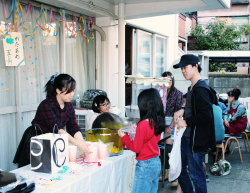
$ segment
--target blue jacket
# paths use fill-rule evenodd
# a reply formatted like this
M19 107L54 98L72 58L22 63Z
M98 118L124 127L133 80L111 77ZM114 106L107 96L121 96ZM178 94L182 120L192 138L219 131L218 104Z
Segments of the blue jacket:
M222 118L224 121L224 115L225 117L227 107L226 106L224 103L220 102L218 102L218 106L221 108L222 112Z

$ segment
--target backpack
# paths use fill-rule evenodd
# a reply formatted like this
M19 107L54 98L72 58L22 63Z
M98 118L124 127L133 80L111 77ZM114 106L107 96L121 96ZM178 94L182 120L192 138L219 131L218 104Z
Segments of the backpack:
M213 104L212 106L214 118L214 124L215 132L215 136L216 142L221 141L225 140L224 139L225 129L223 125L222 116L222 111L220 107Z
M222 111L220 107L216 104L212 104L212 108L214 119L215 136L215 138L216 142L221 141L223 141L225 132L225 129L223 125L222 115ZM216 92L213 88L212 88L210 86L210 90L213 96L213 98L216 97L217 99ZM213 102L215 103L215 101Z
M93 100L96 96L101 95L107 96L107 93L105 91L97 89L90 89L86 91L85 90L83 97L84 99Z
M218 176L222 176L220 175L224 176L230 174L231 165L228 161L224 160L220 160L218 161L211 166L209 170L211 173L212 174Z

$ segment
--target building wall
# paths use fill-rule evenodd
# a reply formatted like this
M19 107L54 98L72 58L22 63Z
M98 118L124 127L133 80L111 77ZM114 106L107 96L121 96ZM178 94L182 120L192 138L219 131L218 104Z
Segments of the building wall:
M213 16L230 16L245 15L249 15L250 11L250 7L249 4L242 4L240 5L231 5L231 8L229 9L217 9L211 10L199 11L198 10L197 15L199 18Z
M190 16L192 23L191 27L194 28L196 27L197 20L197 16L194 14L192 15L190 15Z
M239 96L243 98L248 97L250 97L249 82L250 75L248 74L209 74L209 85L213 88L220 93L226 93L232 89L235 88L239 88L241 91L241 95Z
M185 26L186 20L186 16L182 14L179 14L179 32L178 33L179 37L186 38L186 26L185 28L186 24Z
M250 5L248 4L241 4L239 5L232 5L230 9L220 9L201 11L197 12L198 22L200 24L206 24L209 22L213 22L216 20L221 20L226 21L227 25L232 25L232 24L236 25L240 25L239 26L245 23L249 23L250 19Z

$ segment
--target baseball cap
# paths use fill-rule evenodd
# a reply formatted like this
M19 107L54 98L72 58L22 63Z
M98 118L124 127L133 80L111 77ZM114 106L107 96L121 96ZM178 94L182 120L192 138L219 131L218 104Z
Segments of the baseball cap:
M175 69L179 68L184 67L191 64L192 66L193 64L193 66L197 64L200 65L200 61L198 57L192 54L184 54L186 55L182 55L179 63L174 65L173 66L174 70Z

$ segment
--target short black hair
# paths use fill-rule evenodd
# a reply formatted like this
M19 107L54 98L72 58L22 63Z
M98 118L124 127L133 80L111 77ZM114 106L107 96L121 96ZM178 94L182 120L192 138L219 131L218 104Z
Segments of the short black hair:
M238 99L241 94L241 93L240 89L236 88L234 88L234 89L227 92L227 95L231 97L234 97L235 100L239 100Z
M101 113L99 109L100 108L100 104L102 104L106 101L108 101L110 104L110 101L108 97L104 95L99 95L95 97L92 104L92 110L97 113Z
M191 64L192 66L196 66L197 65L198 70L199 74L202 70L201 66L198 64Z

